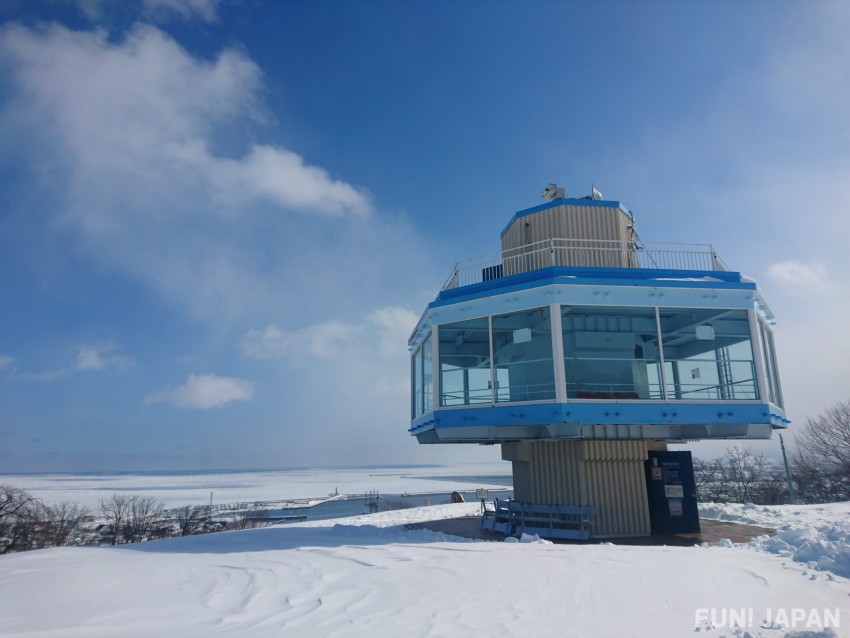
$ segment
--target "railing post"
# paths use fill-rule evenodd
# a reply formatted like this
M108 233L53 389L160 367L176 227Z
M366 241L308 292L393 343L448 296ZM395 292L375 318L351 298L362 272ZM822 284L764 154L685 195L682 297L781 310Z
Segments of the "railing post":
M554 267L555 265L554 239L550 238L549 240L550 256L550 266Z

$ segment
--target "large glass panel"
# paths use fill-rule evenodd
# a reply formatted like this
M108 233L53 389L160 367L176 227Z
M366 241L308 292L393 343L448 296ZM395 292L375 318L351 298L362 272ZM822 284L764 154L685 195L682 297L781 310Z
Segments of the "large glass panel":
M768 395L768 400L778 406L782 407L782 400L778 374L778 369L774 347L772 332L764 320L759 317L759 330L762 348L762 356L764 364L765 377L767 385Z
M414 418L421 416L423 414L422 389L422 349L421 346L416 351L413 358L413 404Z
M775 350L773 333L770 329L766 327L766 331L768 340L768 344L771 356L770 358L771 362L772 370L773 388L777 406L783 407L783 400L777 360Z
M768 396L768 400L775 404L776 400L774 389L774 383L770 349L768 344L767 335L767 327L764 321L759 318L759 330L762 349L763 369L765 376Z
M490 403L492 399L490 361L489 323L486 317L442 325L439 328L440 406L446 406Z
M654 308L563 306L561 310L567 394L569 398L611 400L663 399L657 334Z
M659 308L668 399L725 400L750 400L758 398L758 394L748 314L746 310L714 309L681 309Z
M432 354L432 344L430 334L423 342L422 349L423 371L423 413L429 413L433 408L433 377Z
M555 390L550 315L548 306L492 317L493 345L496 374L496 402L504 402L550 400L555 398Z

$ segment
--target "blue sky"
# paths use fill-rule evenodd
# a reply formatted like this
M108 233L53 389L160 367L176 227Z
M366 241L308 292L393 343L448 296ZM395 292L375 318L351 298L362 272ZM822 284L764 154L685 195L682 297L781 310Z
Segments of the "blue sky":
M407 335L457 259L497 251L500 230L515 211L540 203L539 192L552 180L580 197L596 186L634 211L641 236L648 241L713 242L729 265L758 280L778 318L777 343L788 412L796 426L848 395L850 340L846 335L850 188L850 51L848 6L838 2L537 2L297 2L246 0L139 0L132 2L9 0L0 11L0 472L84 470L272 467L498 459L498 448L417 445L407 434L409 416ZM754 445L773 455L777 442Z

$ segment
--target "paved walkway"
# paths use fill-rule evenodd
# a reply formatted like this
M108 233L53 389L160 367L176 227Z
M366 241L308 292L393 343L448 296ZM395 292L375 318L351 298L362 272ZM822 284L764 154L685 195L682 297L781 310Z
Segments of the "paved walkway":
M607 539L616 544L631 545L659 545L691 546L706 543L716 545L723 539L728 539L735 543L743 543L761 535L775 536L776 531L773 529L731 522L706 519L700 519L701 532L697 534L654 535L650 537ZM481 520L480 516L470 516L411 524L406 527L410 529L424 529L477 540L492 541L502 541L504 536L498 533L482 530L480 526ZM589 541L565 541L557 540L558 543L598 543L605 539L593 539Z

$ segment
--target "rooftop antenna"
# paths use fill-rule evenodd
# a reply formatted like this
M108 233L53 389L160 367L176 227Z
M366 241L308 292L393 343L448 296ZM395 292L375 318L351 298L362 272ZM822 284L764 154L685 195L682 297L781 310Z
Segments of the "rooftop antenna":
M551 201L565 198L565 188L559 188L555 183L550 183L542 193L542 198Z
M591 197L592 200L604 200L603 196L601 192L594 187L596 186L592 184L592 188Z

